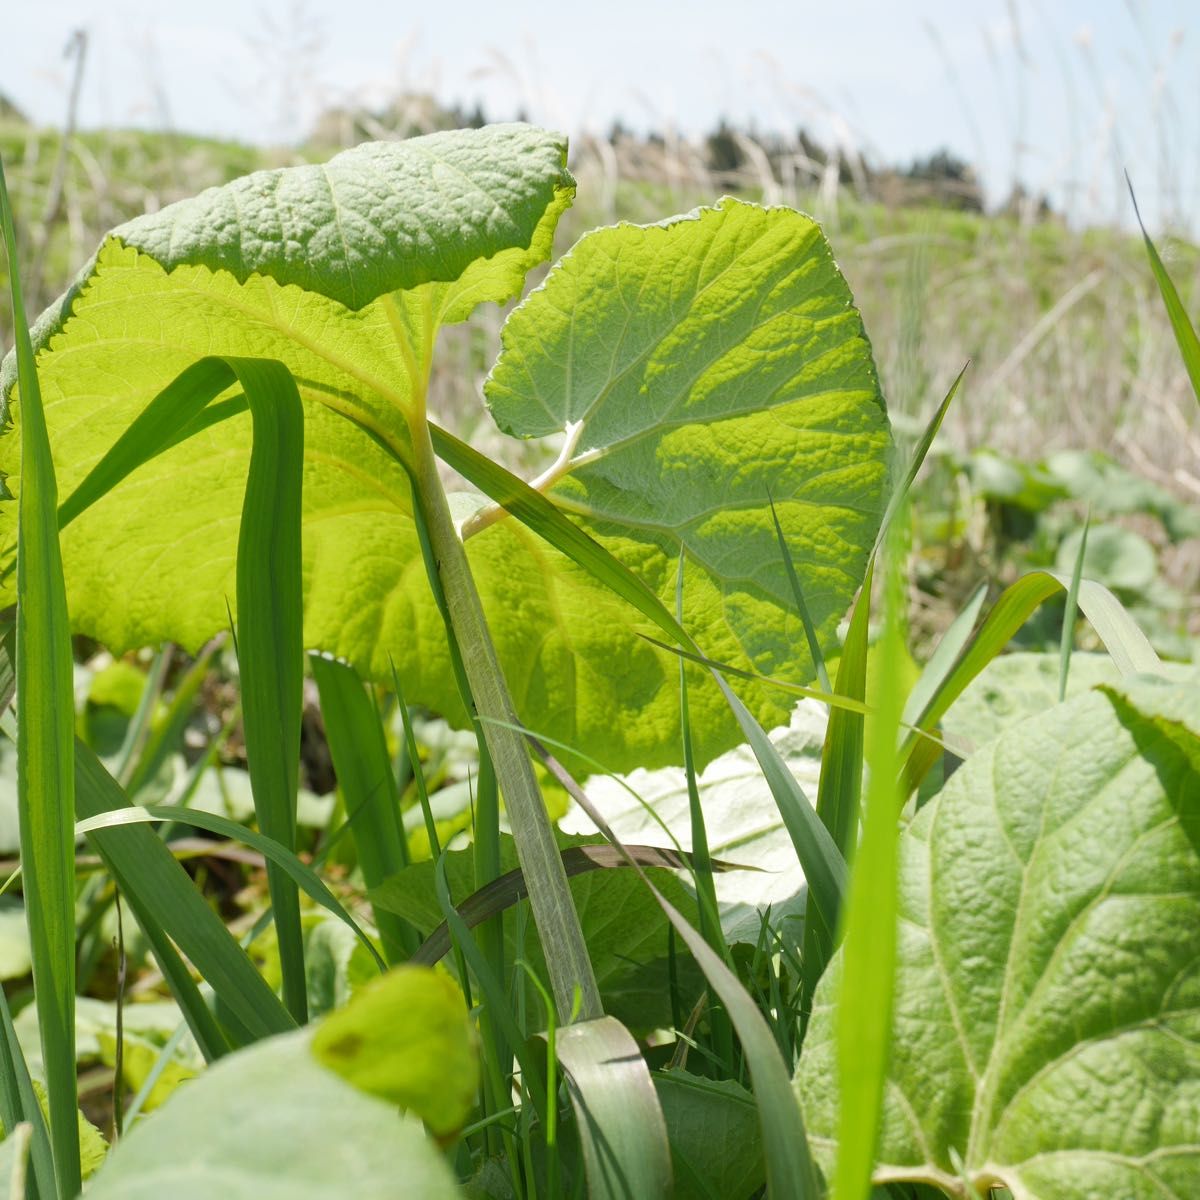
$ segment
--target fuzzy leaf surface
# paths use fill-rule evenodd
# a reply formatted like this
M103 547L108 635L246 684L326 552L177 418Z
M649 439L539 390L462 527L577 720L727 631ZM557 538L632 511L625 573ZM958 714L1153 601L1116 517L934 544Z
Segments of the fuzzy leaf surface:
M678 557L684 555L684 624L711 658L761 672L808 680L814 671L774 526L773 501L820 639L828 647L864 572L886 501L891 439L871 352L850 293L818 224L802 213L726 200L715 206L651 226L618 225L586 235L508 319L499 360L484 387L489 406L501 429L519 438L564 433L573 449L548 489L550 497L631 568L672 608ZM786 722L787 707L776 694L752 690L754 714L766 725ZM692 718L723 702L717 690L697 672Z
M902 836L899 949L892 1057L875 1179L925 1181L955 1196L967 1196L952 1157L956 1153L975 1189L1006 1185L1017 1200L1083 1200L1102 1195L1142 1200L1195 1194L1200 1183L1200 903L1200 689L1195 684L1135 681L1108 692L1090 692L1009 729L970 759ZM827 1168L832 1161L837 1120L832 999L842 970L840 953L822 981L796 1082L816 1151Z

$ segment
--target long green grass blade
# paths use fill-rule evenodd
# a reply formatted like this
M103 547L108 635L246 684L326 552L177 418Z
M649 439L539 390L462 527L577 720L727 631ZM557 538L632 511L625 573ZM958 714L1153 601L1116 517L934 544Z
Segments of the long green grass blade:
M75 1049L74 712L71 638L57 522L57 484L20 285L16 239L3 169L0 165L0 219L8 261L21 405L21 488L18 506L16 669L18 700L18 797L21 857L31 948L34 989L46 1075L50 1133L59 1195L74 1198L81 1189Z
M315 872L273 838L218 815L198 810L190 810L187 815L188 823L230 840L243 842L256 850L290 879L296 888L347 925L370 954L381 972L385 971L387 966L370 939ZM178 820L179 812L172 806L160 805L130 806L105 812L78 822L76 832L80 835L94 835L103 831L154 822Z
M822 754L816 811L843 857L848 861L857 841L864 758L864 715L841 708L831 708ZM836 690L842 695L860 701L865 701L871 601L875 563L873 557L852 613L838 668ZM806 1025L816 987L833 952L833 942L822 923L806 923L803 937L801 1018L802 1032Z
M373 888L408 864L407 843L400 817L399 797L379 713L358 676L352 667L315 653L309 657L312 674L318 686L325 729L364 883ZM374 914L387 962L392 966L409 958L420 942L413 927L395 915L377 907Z
M1078 595L1081 584L1090 524L1090 512L1084 524L1080 543L1066 597L1060 645L1060 671L1058 697L1060 703L1066 699L1071 655L1074 643L1074 633L1078 602Z
M751 1074L766 1155L768 1191L773 1200L817 1200L822 1195L799 1107L778 1044L757 1006L730 969L682 915L665 899L630 855L570 773L550 755L542 755L549 769L603 834L639 874L702 969L708 981L724 1005L738 1035Z
M12 1132L20 1120L31 1125L30 1157L33 1169L33 1200L57 1196L53 1157L48 1130L14 1026L7 998L0 987L0 1091L3 1095L2 1117L7 1131Z
M815 668L817 681L824 692L832 692L832 688L825 661L810 612L804 597L803 592L777 511L772 500L771 511L782 561L786 571L798 614L801 619L810 653Z
M680 714L684 770L688 797L693 869L692 873L697 895L700 933L729 966L733 965L732 956L723 936L713 876L713 869L704 814L700 795L692 741L687 679L684 659L679 660ZM710 993L709 1000L713 1048L721 1061L732 1066L734 1059L733 1033L729 1019L714 994ZM682 625L683 609L684 556L681 550L676 577L676 616ZM824 670L823 660L815 658L819 665Z
M860 845L847 847L852 864L844 915L844 953L837 1016L837 1041L840 1102L837 1157L832 1192L833 1200L866 1200L870 1187L890 1051L896 951L899 814L897 779L899 722L904 700L903 687L905 657L903 556L894 532L887 545L884 626L879 657L878 709L872 723L868 760L870 769Z
M848 858L857 838L863 767L865 715L836 706L830 710L829 723L823 748L821 773L818 789L817 811L842 855ZM852 614L838 668L837 691L843 696L865 703L871 603L875 564L872 560Z
M652 1200L671 1196L673 1188L672 1165L665 1119L647 1064L630 1032L614 1017L606 1016L596 1020L574 1024L557 1031L554 1050L566 1080L582 1146L589 1197L595 1200Z
M979 585L962 609L943 634L908 696L902 716L902 725L915 725L929 702L942 686L975 629L989 590L986 582Z
M516 722L516 713L459 532L450 511L424 416L410 424L413 448L412 477L424 548L432 550L432 570L426 560L430 580L439 579L448 617L447 636L457 646L470 694L469 710L478 716L505 805L520 862L530 885L530 905L543 949L560 1022L603 1016L603 1006L587 946L563 869L541 791L521 735L504 725Z
M921 738L921 730L932 730L967 686L1004 648L1036 608L1054 593L1069 589L1071 581L1049 571L1030 572L1005 589L972 639L968 642L939 687L930 696L901 747L901 760L907 794L917 787L939 752L936 743ZM1094 581L1082 580L1078 592L1079 607L1096 631L1117 668L1124 674L1156 671L1162 663L1143 633L1109 589Z
M259 830L290 852L295 849L303 674L301 520L304 421L301 400L293 377L281 363L258 359L230 359L249 403L253 425L253 441L242 513L237 558L238 651L246 754ZM267 874L279 949L284 1003L299 1024L307 1020L307 988L298 890L294 878L273 859L268 861Z
M845 861L831 835L765 731L720 675L713 673L760 767L780 813L807 881L809 902L806 919L817 923L821 937L831 952L847 877Z
M174 949L174 942L254 1040L293 1029L295 1022L165 844L146 826L114 831L97 828L88 835L145 934L206 1058L216 1058L229 1047L226 1038L212 1023L208 1009L194 990L190 974ZM133 810L123 791L91 750L82 743L76 743L76 806L80 820L120 820L120 815ZM165 810L178 819L179 809L168 806Z
M1198 401L1200 401L1200 341L1176 288L1153 242L1149 236L1142 221L1131 183L1127 174L1126 178L1135 212L1142 234L1153 274L1160 290L1190 382Z

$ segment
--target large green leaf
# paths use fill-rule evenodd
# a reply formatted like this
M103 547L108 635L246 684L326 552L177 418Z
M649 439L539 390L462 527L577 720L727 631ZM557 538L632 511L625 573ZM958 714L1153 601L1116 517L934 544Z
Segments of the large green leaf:
M875 1180L924 1180L965 1198L964 1174L977 1190L1006 1185L1019 1200L1088 1200L1102 1195L1142 1200L1195 1195L1200 1184L1200 1091L1200 736L1200 688L1193 684L1133 680L1112 693L1090 692L1006 731L966 763L902 837L898 970L891 1063ZM839 953L822 983L796 1083L819 1156L829 1165L838 1110L831 999L842 972Z
M729 201L651 227L621 225L587 234L510 317L504 329L502 353L484 389L500 428L518 437L564 436L558 463L541 480L551 497L648 583L671 611L680 551L685 552L684 624L713 659L807 680L814 672L771 510L773 501L815 628L827 646L858 585L885 506L891 441L871 353L850 293L816 222L792 210ZM725 702L711 683L691 689L691 723L710 724ZM755 697L755 714L776 724L787 718L781 698L761 691ZM648 664L633 663L622 686L651 686ZM604 697L612 687L588 675L586 687ZM658 708L655 725L662 729L667 714Z
M766 1179L761 1133L753 1095L735 1081L710 1079L676 1069L656 1075L654 1081L666 1121L674 1168L676 1200L742 1200L757 1193Z
M118 228L36 331L51 442L65 496L131 421L181 370L210 354L278 358L296 375L305 407L304 545L305 643L350 661L365 677L390 682L393 660L411 700L464 720L437 612L428 591L411 516L406 406L420 398L437 325L463 319L474 305L516 295L528 268L548 255L553 229L573 190L561 140L520 125L350 150L328 164L259 174ZM867 342L848 290L815 223L798 213L731 202L661 226L605 229L587 238L512 319L488 393L496 418L516 437L556 435L571 423L575 451L541 487L668 603L680 544L688 551L685 623L714 659L805 678L811 666L774 535L768 484L821 638L827 643L858 582L883 509L890 435ZM503 520L469 538L468 552L518 712L526 725L602 751L615 766L660 765L679 757L677 662L634 635L655 626L515 520ZM248 419L232 389L186 439L142 467L63 531L72 620L117 650L169 637L193 648L227 623L226 599L234 594L234 544L248 458ZM718 689L697 677L690 718L698 756L707 760L738 737ZM784 719L779 696L749 685L747 701L764 725ZM20 488L11 440L0 444L0 466ZM11 523L0 523L0 562L12 549Z
M362 1093L317 1063L309 1052L309 1031L272 1038L226 1059L177 1091L153 1118L135 1127L120 1143L90 1185L88 1195L95 1200L157 1200L166 1194L177 1200L208 1200L215 1195L231 1200L309 1200L347 1194L359 1200L386 1200L399 1194L425 1200L452 1200L461 1195L442 1157L416 1120L401 1118L391 1105Z

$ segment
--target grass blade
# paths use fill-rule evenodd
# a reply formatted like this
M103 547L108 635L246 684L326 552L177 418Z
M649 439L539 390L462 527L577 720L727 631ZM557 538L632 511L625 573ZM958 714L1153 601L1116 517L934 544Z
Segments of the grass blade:
M369 890L408 864L407 842L400 818L400 804L390 758L378 712L361 680L352 667L315 653L309 659L313 677L318 687L325 729L363 879ZM373 913L389 966L407 960L419 944L415 929L401 918L377 907Z
M837 1040L840 1104L837 1154L832 1193L834 1200L864 1200L870 1190L890 1050L896 950L899 813L897 778L899 724L904 697L901 691L906 653L903 628L904 606L903 556L892 533L886 563L884 631L880 648L880 679L878 708L872 724L868 757L870 772L864 811L861 844L846 848L853 861L845 906L844 951L837 1017Z
M700 794L691 735L686 664L681 657L679 664L680 714L684 771L688 797L694 883L697 895L700 933L714 950L731 967L732 957L722 932L706 826ZM709 993L709 1004L713 1047L720 1059L732 1069L734 1062L733 1034L729 1019L714 994ZM683 606L684 553L680 551L676 580L676 616L682 625ZM811 644L823 673L824 667L814 640ZM780 539L783 531L776 521Z
M626 844L624 856L610 846L601 843L568 847L561 852L565 873L569 879L597 870L624 868L628 865L627 856L642 866L679 870L695 869L695 857L677 851L658 847ZM464 928L471 930L528 897L528 890L523 873L519 867L502 874L480 887L455 907ZM448 953L451 947L449 926L443 921L426 939L410 959L413 963L432 966ZM379 908L389 905L389 889L386 883L370 894ZM709 860L715 871L742 870L741 866L719 860Z
M0 222L8 260L21 405L21 484L18 515L16 668L18 696L18 795L21 856L31 948L33 980L46 1075L51 1145L60 1197L75 1197L81 1189L75 1044L74 713L72 650L57 520L57 486L32 349L21 294L15 233L3 170L0 165Z
M1126 173L1126 179L1153 273L1161 294L1174 332L1178 347L1196 397L1200 402L1200 341L1174 284L1153 242L1146 231L1140 215L1131 182Z
M295 1029L295 1022L166 846L148 827L135 827L115 832L97 827L89 836L154 950L155 955L206 1058L212 1060L229 1046L193 986L189 972L171 943L175 943L254 1039ZM119 786L88 746L76 743L76 806L80 820L120 820L120 815L134 810ZM178 820L179 810L169 805L165 810Z
M176 688L162 722L151 730L131 771L126 793L133 798L143 786L156 776L170 754L180 747L194 703L208 674L208 669L220 642L214 641L194 662Z
M1052 572L1032 571L1019 579L1002 593L982 625L962 651L938 688L931 694L900 749L907 795L917 787L939 752L937 744L922 737L920 732L932 730L967 686L1005 646L1039 605L1058 591L1068 589L1071 582ZM1156 671L1162 664L1143 633L1109 589L1094 581L1082 580L1078 595L1079 606L1099 636L1121 674Z
M781 555L798 612L801 618L818 683L823 691L832 692L832 688L814 624L803 595L803 591L772 499L771 511Z
M493 1021L512 1050L521 1069L523 1089L544 1127L548 1116L545 1074L514 1017L503 982L493 974L487 961L456 910L448 888L444 854L437 859L434 873L436 894L453 942L478 982Z
M865 717L841 708L831 708L822 754L816 811L843 857L848 860L856 844L863 774ZM837 691L845 697L865 701L869 625L874 569L873 558L853 610L837 674ZM801 1017L802 1034L806 1028L816 987L833 952L833 942L821 924L806 923L803 937Z
M28 1123L32 1129L30 1154L35 1182L34 1197L49 1198L57 1194L53 1159L48 1130L13 1023L7 998L0 987L0 1092L3 1096L3 1119L6 1131L14 1131L18 1121Z
M908 696L902 716L902 724L909 726L915 725L929 702L942 686L974 630L987 597L988 586L986 582L979 585L966 604L943 634Z
M253 442L242 513L237 559L238 651L247 760L257 820L262 834L290 851L295 849L303 674L301 540L301 501L303 458L303 409L294 379L282 364L268 360L230 359L245 392L253 421ZM307 1020L307 989L298 891L294 878L274 860L268 862L267 875L279 947L284 1003L299 1025Z
M957 393L969 366L969 361L961 370L927 425L913 452L905 476L889 501L876 538L876 550L883 544L892 520L898 510L907 500L910 491L940 428L950 405Z
M130 425L61 506L58 512L59 529L64 528L137 468L169 447L210 402L234 381L234 371L224 359L210 357L202 359L191 365L155 397Z
M387 965L365 933L314 871L298 859L296 855L263 833L244 827L229 819L199 810L188 810L187 822L232 841L243 842L256 850L288 877L296 887L348 926L372 956L381 973L387 970ZM152 822L178 820L179 812L174 806L158 805L130 806L105 812L78 822L75 830L81 835Z
M565 1023L577 1017L587 1020L604 1014L588 949L562 867L545 803L522 736L493 722L515 723L516 713L459 531L450 511L424 416L410 425L413 442L412 476L423 547L432 550L432 564L426 559L428 576L439 581L448 615L447 637L457 645L470 693L469 710L477 716L504 800L519 859L530 884L530 905L543 949L560 1022ZM575 1005L577 988L583 998Z
M615 1017L607 1016L595 1020L570 1025L556 1032L555 1052L566 1079L582 1146L589 1197L593 1200L651 1200L672 1195L672 1165L665 1120L647 1064L630 1032Z
M625 848L568 771L554 758L534 743L544 763L602 833L637 871L700 966L710 984L723 1003L740 1040L753 1082L766 1156L768 1191L773 1200L818 1200L821 1192L797 1100L776 1040L759 1009L733 973L685 918L664 898Z
M1090 522L1090 511L1085 520L1080 543L1066 597L1060 647L1060 671L1058 697L1060 703L1064 701L1066 696L1078 601L1086 552Z
M757 760L791 839L807 882L809 899L808 916L815 919L820 935L831 953L847 876L845 860L830 834L765 731L720 675L713 673Z

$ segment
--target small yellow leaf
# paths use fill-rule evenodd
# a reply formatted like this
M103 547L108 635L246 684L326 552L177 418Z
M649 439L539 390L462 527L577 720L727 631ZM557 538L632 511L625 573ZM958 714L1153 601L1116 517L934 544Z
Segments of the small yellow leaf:
M396 1104L420 1116L435 1135L444 1136L461 1128L473 1106L479 1082L479 1064L474 1030L459 986L442 971L404 965L358 989L349 1003L322 1021L311 1043L316 1060L364 1092Z

